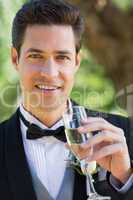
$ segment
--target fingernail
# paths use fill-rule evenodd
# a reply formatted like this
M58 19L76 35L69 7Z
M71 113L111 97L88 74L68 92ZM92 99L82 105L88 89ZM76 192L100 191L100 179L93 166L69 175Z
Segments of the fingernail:
M80 146L82 147L80 148L85 148L85 144L83 143L82 142Z
M83 143L82 142L80 146L83 148L88 148L88 151L91 147L91 145L87 142L89 141L87 141Z
M84 131L84 128L83 127L79 127L78 130L80 132Z
M88 119L87 120L86 118L82 120L84 123L87 123Z
M88 156L86 159L86 161L90 162L91 160L92 162L93 158L92 156Z

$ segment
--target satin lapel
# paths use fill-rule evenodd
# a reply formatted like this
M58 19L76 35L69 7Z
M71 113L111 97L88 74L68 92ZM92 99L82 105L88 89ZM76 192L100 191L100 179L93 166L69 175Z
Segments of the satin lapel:
M22 200L26 199L31 200L36 200L36 198L32 183L30 172L28 166L25 155L22 141L22 137L21 135L19 122L18 111L17 111L7 124L5 134L5 160L7 169L9 184L10 187L14 197L13 199L16 200Z
M83 200L87 199L86 184L86 179L84 175L80 175L75 169L75 174L74 189L73 200Z

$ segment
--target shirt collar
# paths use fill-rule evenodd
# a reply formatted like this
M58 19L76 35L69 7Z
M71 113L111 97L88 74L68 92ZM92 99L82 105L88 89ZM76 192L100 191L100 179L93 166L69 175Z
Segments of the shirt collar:
M31 123L33 123L39 126L40 128L45 129L50 129L54 130L58 128L59 127L64 125L62 117L60 120L59 120L51 127L50 128L45 125L45 124L40 121L34 116L26 110L22 104L21 102L20 107L20 111L26 120L30 122ZM68 109L69 107L71 110L72 104L72 103L70 99L68 99L67 102Z

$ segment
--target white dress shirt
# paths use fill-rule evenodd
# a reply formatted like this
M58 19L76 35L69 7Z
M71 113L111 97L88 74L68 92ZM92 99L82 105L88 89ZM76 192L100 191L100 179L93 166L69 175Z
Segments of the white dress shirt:
M27 128L21 120L20 120L22 136L25 151L27 160L30 168L38 177L42 183L47 189L50 194L53 198L56 198L60 189L63 180L67 162L69 152L66 148L63 142L59 141L59 140L52 136L43 137L39 139L34 140L30 140L26 139L26 132ZM20 105L20 111L26 120L37 125L42 128L48 129L48 127L47 127L24 109L22 105ZM62 120L60 120L49 129L53 129L52 130L59 128L58 127L63 125L63 124Z

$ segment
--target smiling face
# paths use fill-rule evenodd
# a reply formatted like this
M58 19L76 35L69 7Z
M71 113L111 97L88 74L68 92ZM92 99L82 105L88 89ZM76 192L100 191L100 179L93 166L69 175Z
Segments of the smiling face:
M73 31L71 26L55 25L48 26L44 25L35 25L31 26L28 26L26 30L23 43L21 49L19 59L16 49L12 48L12 59L13 63L19 74L20 78L20 83L22 92L23 102L26 108L30 106L35 108L42 109L55 109L66 103L66 100L70 94L73 86L75 73L79 66L80 62L79 56L76 52L75 45L75 39Z

